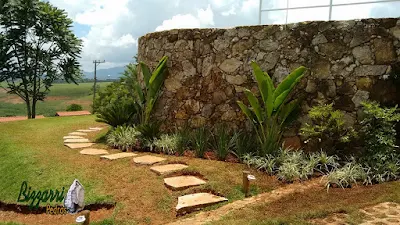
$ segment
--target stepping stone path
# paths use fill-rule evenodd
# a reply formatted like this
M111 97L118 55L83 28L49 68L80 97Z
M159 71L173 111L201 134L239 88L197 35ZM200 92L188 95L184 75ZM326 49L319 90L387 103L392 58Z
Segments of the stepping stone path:
M146 156L137 157L132 160L137 164L147 165L151 165L162 161L166 160L165 158L153 156L148 155L144 155Z
M187 211L194 210L199 208L204 207L217 203L227 201L228 199L208 193L197 193L195 194L191 194L179 197L178 198L178 203L176 207L177 212L179 213L183 211Z
M86 132L84 133L90 132L94 132L97 130L85 129L80 129L82 130L77 130L77 132Z
M104 129L100 127L91 127L88 129L80 129L74 132L69 133L68 136L64 136L64 145L72 149L86 148L80 151L80 154L85 155L100 155L101 159L115 160L130 157L136 157L132 160L137 164L146 165L152 165L166 160L166 158L159 157L148 155L137 157L137 154L129 152L125 152L113 154L110 154L106 149L87 148L95 144L90 142L90 140L80 136L85 136L90 132L95 132ZM178 197L178 203L176 207L176 210L178 214L182 212L193 210L208 206L217 203L227 201L228 199L208 193L198 193L194 194L190 194ZM175 191L186 189L195 186L204 185L206 181L194 176L186 175L178 176L165 178L164 181L165 186ZM180 171L188 167L187 165L177 163L171 164L153 166L149 169L159 175Z
M84 139L84 137L78 136L64 136L63 139Z
M187 168L189 166L182 164L168 164L166 165L154 166L149 169L159 175L161 175L174 172L177 171Z
M106 155L110 153L106 150L102 149L86 148L88 149L84 149L80 151L80 154L87 155Z
M136 155L138 154L132 153L117 153L115 154L111 154L103 156L101 156L101 158L106 159L112 160L124 158L137 156Z
M364 214L363 219L361 225L372 225L379 224L392 225L396 225L400 224L400 204L389 202L384 202L371 207L365 208L359 211ZM340 214L336 213L324 218L314 219L310 221L312 224L331 225L336 225L347 224L346 221L348 215L344 213Z
M72 132L67 135L77 135L86 136L87 134L88 133L78 132Z
M99 131L103 129L104 128L98 127L94 127L92 128L92 127L88 129L90 130Z
M164 180L164 184L169 188L172 190L180 190L195 186L201 185L206 183L207 182L203 180L194 176L176 176L178 177L173 177L165 178Z
M64 143L90 143L90 140L85 138L79 138L77 139L66 139L65 138Z
M86 148L91 146L95 143L65 143L64 145L72 149Z

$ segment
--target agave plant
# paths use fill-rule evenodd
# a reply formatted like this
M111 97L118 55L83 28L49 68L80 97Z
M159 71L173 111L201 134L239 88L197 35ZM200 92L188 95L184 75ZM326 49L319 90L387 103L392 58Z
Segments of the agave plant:
M137 65L133 64L129 64L126 68L124 73L125 79L125 83L129 88L131 95L135 98L137 111L139 112L140 116L139 115L140 124L146 124L150 122L151 113L157 100L159 96L159 92L164 81L166 76L167 69L166 64L168 57L164 56L159 62L153 73L149 68L144 62L140 62L140 66L142 71L143 76L144 86L140 85L138 73L137 69Z
M247 89L245 93L250 104L250 107L246 106L243 102L239 101L237 102L242 111L250 120L254 126L256 131L263 155L267 154L274 153L278 150L281 143L283 127L292 119L296 108L298 107L298 101L296 100L286 102L288 96L304 75L306 68L304 67L300 67L296 69L291 73L275 88L270 77L267 73L262 71L260 67L253 61L251 64L258 86L262 99L262 103L259 102L254 93Z

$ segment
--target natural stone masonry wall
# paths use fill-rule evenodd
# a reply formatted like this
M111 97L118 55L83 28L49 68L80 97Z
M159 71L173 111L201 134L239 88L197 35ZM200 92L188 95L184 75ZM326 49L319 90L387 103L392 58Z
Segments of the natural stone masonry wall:
M209 125L224 121L234 127L244 126L246 119L236 104L236 100L245 100L244 88L256 90L256 85L249 62L254 60L277 81L281 82L289 72L301 65L308 67L307 76L297 88L295 95L304 99L302 106L303 115L299 120L305 122L304 114L314 105L320 102L334 102L336 108L346 111L346 119L353 124L357 117L357 111L362 100L373 99L399 102L399 93L393 85L385 80L391 72L398 67L400 60L400 19L367 19L367 20L297 23L299 24L238 27L227 29L186 29L149 33L139 39L139 60L147 63L154 68L163 55L169 56L168 66L169 72L162 95L155 110L155 117L164 120L168 127L181 126L187 121L193 126ZM297 129L293 129L288 135L295 135Z

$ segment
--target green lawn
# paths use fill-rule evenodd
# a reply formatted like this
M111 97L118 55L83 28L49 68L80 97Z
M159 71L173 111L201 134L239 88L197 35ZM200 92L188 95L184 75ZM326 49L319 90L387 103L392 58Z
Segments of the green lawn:
M84 110L91 110L91 107L93 96L91 92L91 88L93 87L93 83L87 83L71 84L63 83L61 84L54 84L51 88L49 93L45 101L37 103L37 115L54 116L57 111L65 111L67 106L74 103L82 105ZM0 116L22 116L26 115L26 107L24 102L15 95L11 95L6 93L2 88L0 91ZM101 88L106 86L112 82L99 82L98 84Z
M79 150L73 150L63 146L63 136L73 131L99 125L95 120L95 116L80 116L76 117L54 117L42 119L0 123L0 201L16 204L22 182L26 180L33 190L40 190L68 188L76 177L85 187L85 204L111 202L117 202L118 210L114 211L116 224L149 223L159 224L174 220L176 216L174 210L179 196L204 190L209 190L220 194L232 201L245 198L241 188L243 170L247 170L246 166L242 164L183 157L163 156L170 162L182 162L189 165L187 172L198 172L208 180L207 184L181 191L170 191L164 185L163 177L157 175L146 166L133 166L131 159L125 159L114 161L102 160L97 156L83 156L79 154ZM261 172L253 171L257 178L251 189L251 193L255 194L272 190L281 185L277 180ZM101 138L108 131L104 130L96 134L91 133L87 136L94 141ZM104 144L97 144L92 147L107 148ZM205 210L213 209L219 206L211 206ZM19 219L10 221L21 222ZM109 149L112 153L118 151ZM138 153L143 155L152 153Z
M87 127L91 125L95 125L94 116L84 116L80 117L50 118L45 119L22 121L0 124L0 131L2 134L0 137L0 175L0 200L6 202L15 203L17 200L22 181L27 181L29 186L33 187L37 190L45 190L51 188L60 190L64 187L68 189L73 180L77 178L85 184L86 197L87 201L92 203L111 199L95 187L100 188L102 184L101 180L92 179L87 175L85 170L83 170L77 165L63 163L64 159L64 152L67 158L72 152L62 145L62 136L67 134L75 129Z

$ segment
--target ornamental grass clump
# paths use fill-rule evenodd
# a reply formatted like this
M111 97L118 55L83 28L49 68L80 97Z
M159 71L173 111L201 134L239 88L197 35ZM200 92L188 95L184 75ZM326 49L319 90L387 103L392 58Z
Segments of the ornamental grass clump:
M327 176L327 180L326 184L327 190L331 187L335 186L338 187L345 188L349 188L353 186L351 185L357 185L358 181L365 184L369 183L370 178L365 170L362 166L362 165L353 161L354 162L349 162L344 165L343 167L335 169L330 173Z
M131 151L136 145L140 134L134 127L118 126L118 127L111 131L107 136L107 144L115 148L117 148L123 151L127 151L129 150Z
M179 141L180 137L176 134L171 135L167 134L163 134L160 138L155 140L153 143L153 144L157 149L159 151L165 154L172 155L177 151L179 145L180 139Z

